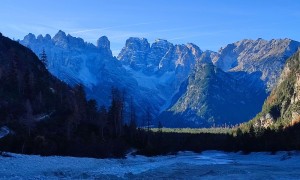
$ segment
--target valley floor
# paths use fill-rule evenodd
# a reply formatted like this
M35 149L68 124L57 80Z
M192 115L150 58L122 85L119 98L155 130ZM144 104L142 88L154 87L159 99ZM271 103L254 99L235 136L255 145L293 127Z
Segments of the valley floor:
M253 153L246 155L239 153L228 153L217 151L206 151L202 153L181 152L176 155L149 157L128 155L126 159L103 159L85 158L63 157L56 156L46 157L7 153L13 157L4 157L0 156L0 179L156 179L160 178L169 179L221 179L298 179L300 176L300 152L279 152L274 155L267 153Z

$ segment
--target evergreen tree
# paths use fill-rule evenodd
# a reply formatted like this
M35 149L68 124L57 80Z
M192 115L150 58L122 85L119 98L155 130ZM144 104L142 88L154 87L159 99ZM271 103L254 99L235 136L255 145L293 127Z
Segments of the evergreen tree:
M47 60L47 56L45 50L46 49L43 49L41 54L40 55L40 59L43 63L45 66L46 67L47 67L48 61Z

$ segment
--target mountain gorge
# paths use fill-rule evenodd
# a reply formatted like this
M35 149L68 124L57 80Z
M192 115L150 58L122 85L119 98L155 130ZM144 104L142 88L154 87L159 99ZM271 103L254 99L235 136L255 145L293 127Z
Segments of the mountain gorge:
M247 121L256 115L260 110L262 105L268 94L275 85L287 58L297 51L300 43L289 39L281 39L268 41L260 39L256 40L242 40L228 45L217 52L209 51L203 51L194 44L177 45L162 39L158 39L151 44L144 38L131 37L126 41L125 45L117 57L113 57L110 48L110 43L107 37L100 37L96 46L85 42L80 38L76 38L59 31L52 39L49 35L36 37L32 34L27 35L20 43L31 48L38 56L44 48L48 57L47 69L55 76L71 85L81 83L86 87L87 97L96 99L100 105L109 105L111 88L116 87L125 91L127 97L132 97L135 106L139 109L138 114L140 120L139 125L143 126L143 117L150 110L153 125L156 126L160 120L165 127L203 127L218 126L226 124L231 125Z

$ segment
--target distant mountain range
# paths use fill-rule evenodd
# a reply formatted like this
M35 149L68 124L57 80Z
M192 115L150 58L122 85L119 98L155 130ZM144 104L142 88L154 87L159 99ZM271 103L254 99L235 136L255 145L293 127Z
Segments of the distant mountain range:
M235 124L247 121L256 115L261 109L262 105L268 94L274 87L287 59L300 48L300 43L289 39L282 39L266 41L262 39L254 40L242 40L228 45L217 52L209 51L202 51L197 45L190 43L183 45L175 45L165 40L159 39L151 44L144 38L130 38L126 41L125 46L117 57L113 57L110 48L110 43L107 37L100 37L96 46L85 42L80 38L76 38L59 31L54 37L29 34L19 43L31 48L38 56L44 48L48 58L47 68L55 76L71 85L81 83L85 86L88 97L96 99L100 105L108 105L111 87L117 87L126 91L127 98L132 97L138 112L141 127L143 123L143 117L149 110L153 118L152 123L156 126L159 120L167 127L201 127L220 126L226 124Z

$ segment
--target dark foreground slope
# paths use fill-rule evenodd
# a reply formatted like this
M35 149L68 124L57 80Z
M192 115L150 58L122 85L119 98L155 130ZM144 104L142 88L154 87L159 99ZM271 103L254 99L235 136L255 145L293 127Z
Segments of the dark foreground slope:
M45 155L56 154L65 155L105 157L122 155L127 146L123 142L120 136L122 128L119 122L109 123L109 119L119 120L115 117L119 112L119 100L115 98L114 104L108 113L104 107L100 112L94 100L87 101L82 87L78 86L71 88L61 81L51 75L47 70L44 65L32 51L16 42L0 35L0 127L8 127L10 134L5 137L0 139L0 150L24 153L44 154ZM115 96L119 97L118 93L115 89Z

